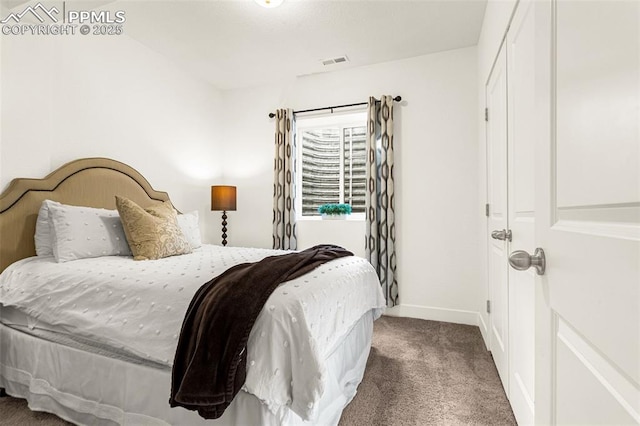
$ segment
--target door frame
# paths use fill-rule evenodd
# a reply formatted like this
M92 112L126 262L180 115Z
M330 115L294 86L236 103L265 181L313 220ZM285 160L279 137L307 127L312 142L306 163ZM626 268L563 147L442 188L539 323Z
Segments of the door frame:
M551 188L551 161L542 161L546 159L552 159L551 142L555 124L553 116L555 114L553 89L555 80L552 69L555 43L555 15L552 0L538 0L533 4L536 24L535 45L535 69L537 142L534 147L536 184L540 187ZM555 387L556 367L554 358L555 348L553 334L557 327L557 321L552 312L549 302L549 291L547 275L536 276L535 307L535 412L534 417L536 424L555 424ZM542 229L552 224L551 211L538 208L536 214L535 242L537 247L547 247L546 234ZM535 190L535 206L546 206L546 191Z

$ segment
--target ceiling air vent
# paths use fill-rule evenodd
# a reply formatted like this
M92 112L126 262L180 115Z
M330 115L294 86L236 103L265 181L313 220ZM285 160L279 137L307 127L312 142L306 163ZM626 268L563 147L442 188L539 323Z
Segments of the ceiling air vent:
M348 57L345 55L333 58L325 59L321 61L324 66L326 66L336 64L345 63L349 61Z

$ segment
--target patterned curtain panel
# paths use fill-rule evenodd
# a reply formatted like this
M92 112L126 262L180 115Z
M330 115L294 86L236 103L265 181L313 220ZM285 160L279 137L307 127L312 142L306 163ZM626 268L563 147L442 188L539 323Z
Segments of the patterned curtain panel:
M277 109L276 114L275 143L273 209L273 249L293 250L297 248L297 234L295 204L294 200L296 191L295 189L296 149L295 133L293 129L293 111L289 109Z
M396 274L395 229L394 159L393 112L393 96L382 96L380 102L370 96L368 108L367 153L367 164L366 221L366 240L365 244L367 257L378 273L387 302L387 306L391 307L398 304L398 286Z

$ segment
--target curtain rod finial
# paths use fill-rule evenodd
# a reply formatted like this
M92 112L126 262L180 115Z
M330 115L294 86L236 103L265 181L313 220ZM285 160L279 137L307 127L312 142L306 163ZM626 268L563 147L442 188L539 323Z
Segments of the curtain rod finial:
M393 100L397 102L398 102L402 101L402 97L398 95L399 96L394 97Z
M276 114L272 112L268 114L269 118L274 118Z

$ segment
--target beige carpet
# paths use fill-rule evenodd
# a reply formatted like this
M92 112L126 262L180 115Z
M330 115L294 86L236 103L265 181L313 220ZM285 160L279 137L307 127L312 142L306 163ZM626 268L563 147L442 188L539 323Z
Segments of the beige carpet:
M358 389L358 394L344 412L339 426L378 425L382 426L419 425L516 425L515 421L489 353L485 350L480 333L477 327L405 318L381 317L375 324L373 345L364 378ZM0 425L69 425L51 414L30 412L24 400L7 397L0 399Z
M478 327L406 318L382 317L375 323L373 345L363 380L358 389L358 394L343 413L339 426L380 425L516 425L515 420L490 354L485 348Z
M51 414L40 412L34 412L30 411L25 400L8 397L2 397L0 400L0 425L9 425L24 426L36 425L57 426L68 425L71 424Z

